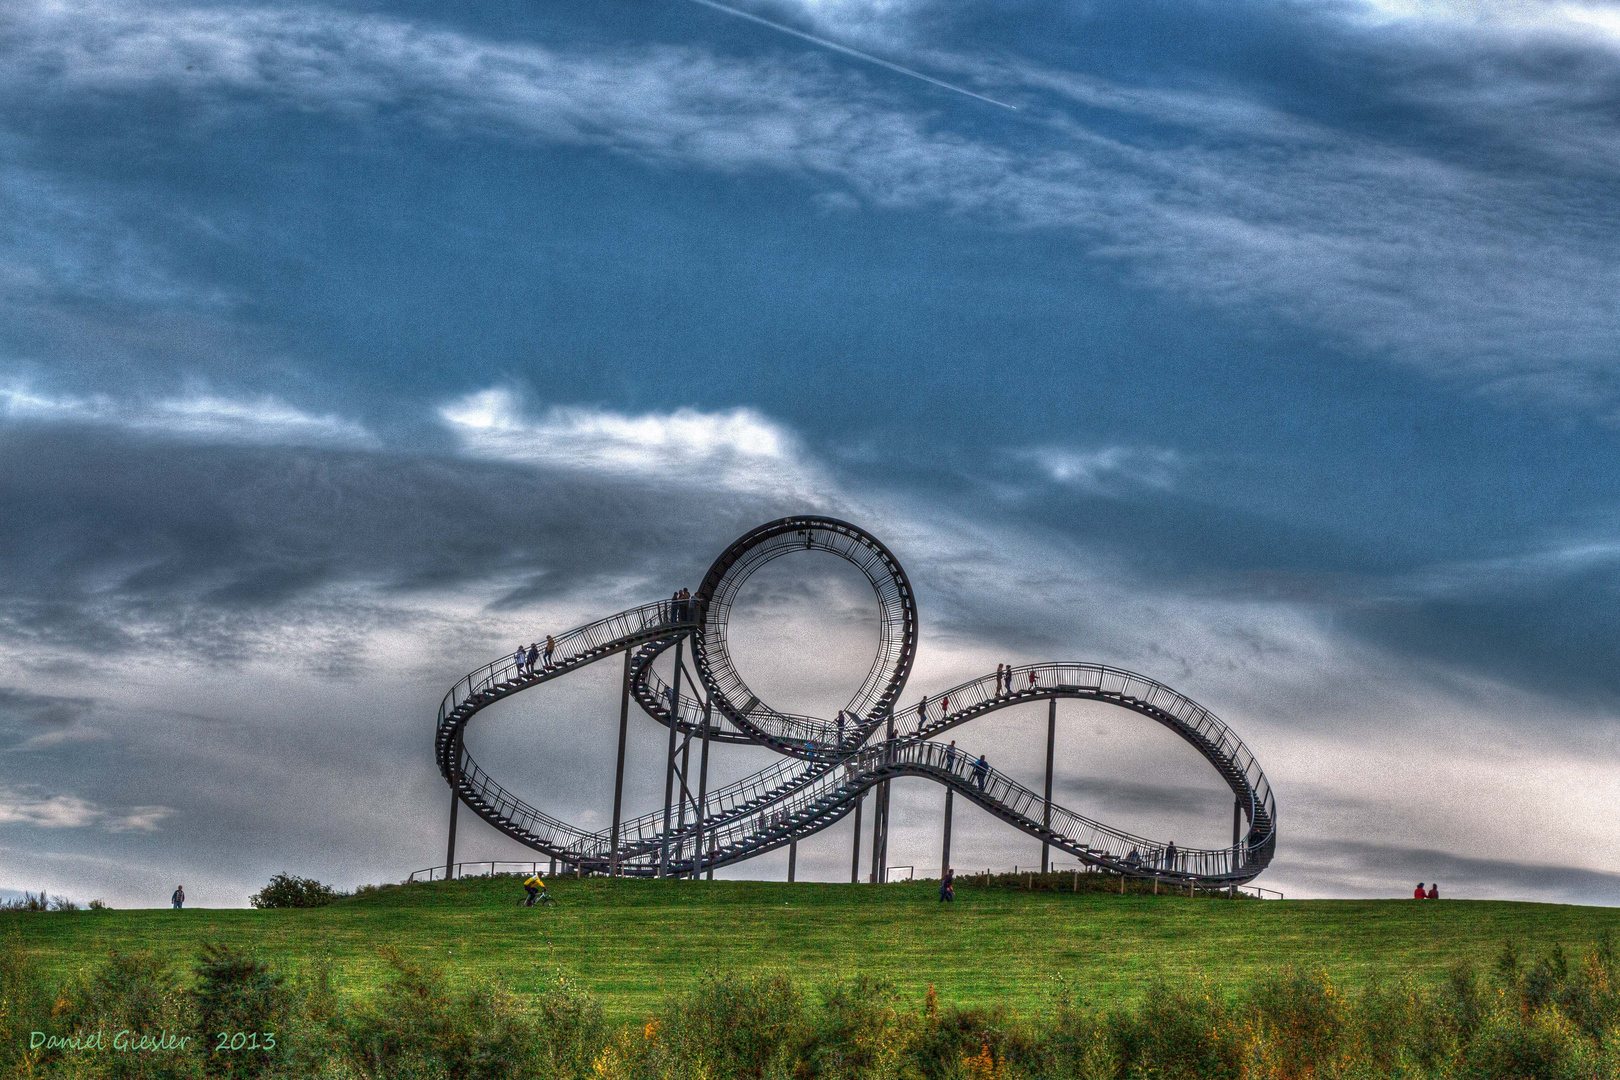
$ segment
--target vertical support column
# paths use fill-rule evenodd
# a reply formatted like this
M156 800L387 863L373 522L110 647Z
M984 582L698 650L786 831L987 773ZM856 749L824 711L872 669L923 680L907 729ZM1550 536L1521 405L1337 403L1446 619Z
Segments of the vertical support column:
M1050 830L1051 816L1055 738L1056 708L1056 697L1049 700L1048 736L1046 754L1046 765L1044 795L1043 828ZM1043 840L1041 863L1041 872L1045 875L1049 870L1050 842Z
M672 821L678 712L684 641L683 637L677 641L670 708L669 738L667 759L665 800L657 877L664 877L667 873L669 846L669 835Z
M950 856L954 792L952 788L946 786L945 795L941 873L943 878L950 865Z
M787 881L792 884L795 880L796 870L796 859L797 839L790 840L789 851L789 856L787 876Z
M712 700L706 696L702 725L699 786L697 800L695 842L693 868L691 876L694 880L698 879L704 856L707 773L708 767L710 740L710 726L712 714ZM712 867L710 873L712 878Z
M871 865L869 873L869 883L879 883L879 867L882 838L882 799L885 782L880 782L873 790L873 808Z
M1241 827L1243 808L1243 803L1241 799L1235 799L1234 807L1232 852L1230 870L1236 872L1241 864Z
M854 837L851 868L851 884L859 883L859 862L861 838L861 826L862 808L865 798L864 790L856 797L854 816Z
M459 795L459 785L462 749L462 729L457 728L454 738L454 744L451 751L451 806L445 867L447 880L451 875L454 861Z
M446 877L449 878L450 868L454 862L459 794L456 788L453 784L451 790L451 802L446 862Z
M622 688L621 711L617 751L609 865L609 876L619 876L619 853L623 788L631 678L632 646L625 649L625 663Z
M884 780L882 802L883 803L882 816L883 829L879 873L880 882L887 882L887 851L891 821L891 781ZM896 733L894 716L891 709L887 722L887 745L891 766L897 745L895 739Z
M690 734L681 740L681 762L680 769L681 791L678 803L680 808L678 816L677 830L683 830L686 822L688 803L691 799L689 776L690 752Z

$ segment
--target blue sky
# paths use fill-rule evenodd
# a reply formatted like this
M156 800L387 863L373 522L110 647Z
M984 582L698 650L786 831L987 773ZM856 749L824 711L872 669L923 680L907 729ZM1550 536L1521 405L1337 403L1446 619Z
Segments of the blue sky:
M1617 196L1620 7L1598 2L933 3L926 0L750 0L740 8L1015 106L1006 110L685 0L590 4L21 2L0 11L0 832L8 887L158 903L179 876L203 902L231 904L284 867L354 884L435 862L447 795L426 750L433 709L447 684L511 644L691 585L727 540L773 515L813 508L862 522L896 549L920 589L926 646L911 691L931 693L1010 658L1106 660L1161 678L1229 720L1257 751L1277 787L1282 847L1266 883L1298 895L1395 895L1437 874L1462 894L1615 902L1620 846L1602 825L1620 791L1616 672ZM1067 780L1102 820L1192 829L1210 807L1177 799L1211 778L1158 764L1179 752L1116 717L1065 743ZM590 777L610 752L611 690L560 690L489 738L533 763L532 800L560 812L599 813ZM937 791L904 788L903 862L929 862ZM1032 862L1027 841L970 818L960 840L984 866ZM807 864L834 879L845 843L829 837ZM986 742L1019 746L1034 720L1008 716ZM466 850L516 858L517 849L474 830Z

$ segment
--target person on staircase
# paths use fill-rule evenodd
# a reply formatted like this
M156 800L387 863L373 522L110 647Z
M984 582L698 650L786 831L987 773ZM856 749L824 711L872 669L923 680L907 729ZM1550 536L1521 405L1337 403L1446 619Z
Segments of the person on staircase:
M989 767L986 758L982 753L972 766L972 779L981 792L985 790L986 783Z

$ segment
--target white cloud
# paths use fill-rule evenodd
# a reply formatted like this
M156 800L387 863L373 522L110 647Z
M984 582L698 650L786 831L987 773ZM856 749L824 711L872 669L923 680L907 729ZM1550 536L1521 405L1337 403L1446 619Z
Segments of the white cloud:
M72 829L99 826L110 832L156 832L160 822L174 813L172 809L160 806L144 806L127 808L121 811L110 810L79 796L59 794L46 796L0 786L0 825L23 824L46 828Z
M275 7L211 8L89 0L38 0L14 13L0 86L12 93L132 93L159 86L209 100L220 111L247 97L365 118L385 109L435 127L583 146L724 172L766 169L798 173L864 204L973 215L1012 228L1064 229L1075 236L1075 257L1119 260L1144 282L1209 306L1251 308L1265 317L1314 326L1362 355L1392 358L1502 393L1604 411L1620 396L1615 360L1620 324L1611 299L1620 286L1611 225L1569 211L1571 164L1606 176L1620 160L1613 125L1603 109L1557 107L1584 92L1578 85L1541 87L1497 75L1488 87L1433 91L1460 130L1499 124L1501 98L1516 96L1508 138L1551 157L1510 178L1415 148L1303 121L1225 87L1167 92L1130 88L1020 62L994 64L933 52L940 70L1025 106L1019 126L959 135L933 112L907 110L893 83L805 52L743 59L670 45L552 47L525 41L496 41L380 15ZM1133 140L1087 120L1076 104L1164 126L1154 137Z
M505 389L489 389L466 396L441 408L440 415L472 456L550 467L795 497L819 506L829 483L806 458L794 434L749 408L707 413L688 408L633 416L607 410L574 406L554 407L537 419L525 416L515 395Z
M104 394L84 396L59 395L33 389L23 382L0 387L0 416L10 420L55 423L103 424L195 441L219 443L338 445L360 447L377 446L378 439L362 425L332 414L313 416L270 396L242 400L202 392L151 401L120 400Z
M1086 451L1049 447L1022 451L1019 455L1032 461L1055 482L1072 486L1097 494L1117 494L1132 487L1145 487L1162 490L1170 488L1185 467L1183 456L1171 449L1144 447L1112 446Z

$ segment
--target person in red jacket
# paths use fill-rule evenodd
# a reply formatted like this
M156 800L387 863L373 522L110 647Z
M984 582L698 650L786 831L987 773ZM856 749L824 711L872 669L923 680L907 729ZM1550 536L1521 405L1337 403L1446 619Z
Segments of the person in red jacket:
M1419 882L1414 892L1413 897L1415 899L1426 899L1427 895L1425 891L1424 883Z

